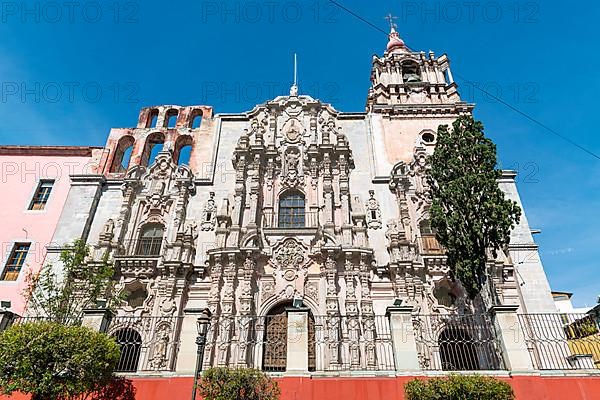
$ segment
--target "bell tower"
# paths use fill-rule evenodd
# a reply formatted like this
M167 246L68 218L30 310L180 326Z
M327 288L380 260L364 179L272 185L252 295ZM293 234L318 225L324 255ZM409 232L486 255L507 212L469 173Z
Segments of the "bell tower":
M389 39L383 57L373 56L371 75L371 83L366 106L367 112L385 112L396 106L415 105L421 106L440 105L454 105L462 103L451 73L449 59L445 54L437 58L432 51L427 54L409 49L396 30L396 25L393 21L394 17L390 15L386 17L390 22L390 32L388 36Z
M371 83L366 103L374 149L374 181L385 182L394 166L399 162L412 163L417 149L423 149L428 153L432 152L436 142L438 126L446 124L450 125L458 116L471 114L474 105L461 100L456 82L453 80L448 57L444 54L438 57L430 50L428 54L410 49L399 35L393 16L389 15L390 31L386 48L382 56L374 55L372 60Z

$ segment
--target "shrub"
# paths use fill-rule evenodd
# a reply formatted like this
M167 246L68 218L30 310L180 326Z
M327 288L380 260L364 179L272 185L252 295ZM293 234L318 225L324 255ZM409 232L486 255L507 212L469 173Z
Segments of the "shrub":
M495 378L477 375L450 375L449 377L441 378L435 378L424 380L412 380L405 385L405 389L407 400L514 400L514 395L513 390L509 384Z
M277 382L262 372L254 369L244 368L233 369L232 368L210 368L203 373L201 381L198 385L198 389L200 394L204 400L278 400L280 392Z
M119 358L119 348L111 337L84 327L68 326L50 322L40 322L15 325L0 333L0 393L9 394L16 391L32 395L34 400L63 399L101 390L111 383L113 369Z

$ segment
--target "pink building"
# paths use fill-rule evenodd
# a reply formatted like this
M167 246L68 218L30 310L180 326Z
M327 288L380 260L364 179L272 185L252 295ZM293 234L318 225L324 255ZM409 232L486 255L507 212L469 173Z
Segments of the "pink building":
M12 311L21 315L25 305L22 294L27 284L27 274L38 272L43 263L70 188L70 175L92 173L96 169L93 159L101 156L102 148L90 147L42 146L0 146L0 222L2 226L0 230L0 301L10 301Z

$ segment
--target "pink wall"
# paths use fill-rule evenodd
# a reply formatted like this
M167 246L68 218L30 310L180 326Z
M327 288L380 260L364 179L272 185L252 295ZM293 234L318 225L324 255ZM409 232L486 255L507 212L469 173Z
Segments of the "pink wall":
M91 162L92 148L36 148L1 146L0 151L0 221L0 271L4 270L15 242L31 242L31 246L23 267L16 281L0 281L0 300L10 300L12 304L11 311L21 314L24 307L22 293L26 285L27 271L37 272L42 265L46 254L46 246L50 243L70 187L70 174L93 173ZM41 179L55 179L54 185L44 210L35 211L27 209Z
M405 400L404 387L405 383L415 378L408 376L401 377L339 378L285 377L276 379L279 383L281 391L281 400ZM537 376L516 376L509 378L500 378L512 384L517 400L600 400L600 376L580 376L545 377ZM152 378L131 378L135 393L135 400L162 400L169 399L178 400L191 398L192 377ZM8 399L21 400L28 400L31 396L16 394L12 396L0 396L0 400ZM121 400L118 396L114 400Z

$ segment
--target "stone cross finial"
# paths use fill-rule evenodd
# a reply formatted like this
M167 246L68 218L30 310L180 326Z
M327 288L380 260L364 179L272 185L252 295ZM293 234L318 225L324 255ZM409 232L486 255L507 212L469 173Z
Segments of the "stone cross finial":
M390 27L390 31L394 31L397 26L397 24L393 21L399 18L395 16L393 16L390 12L388 15L383 18L389 21Z

